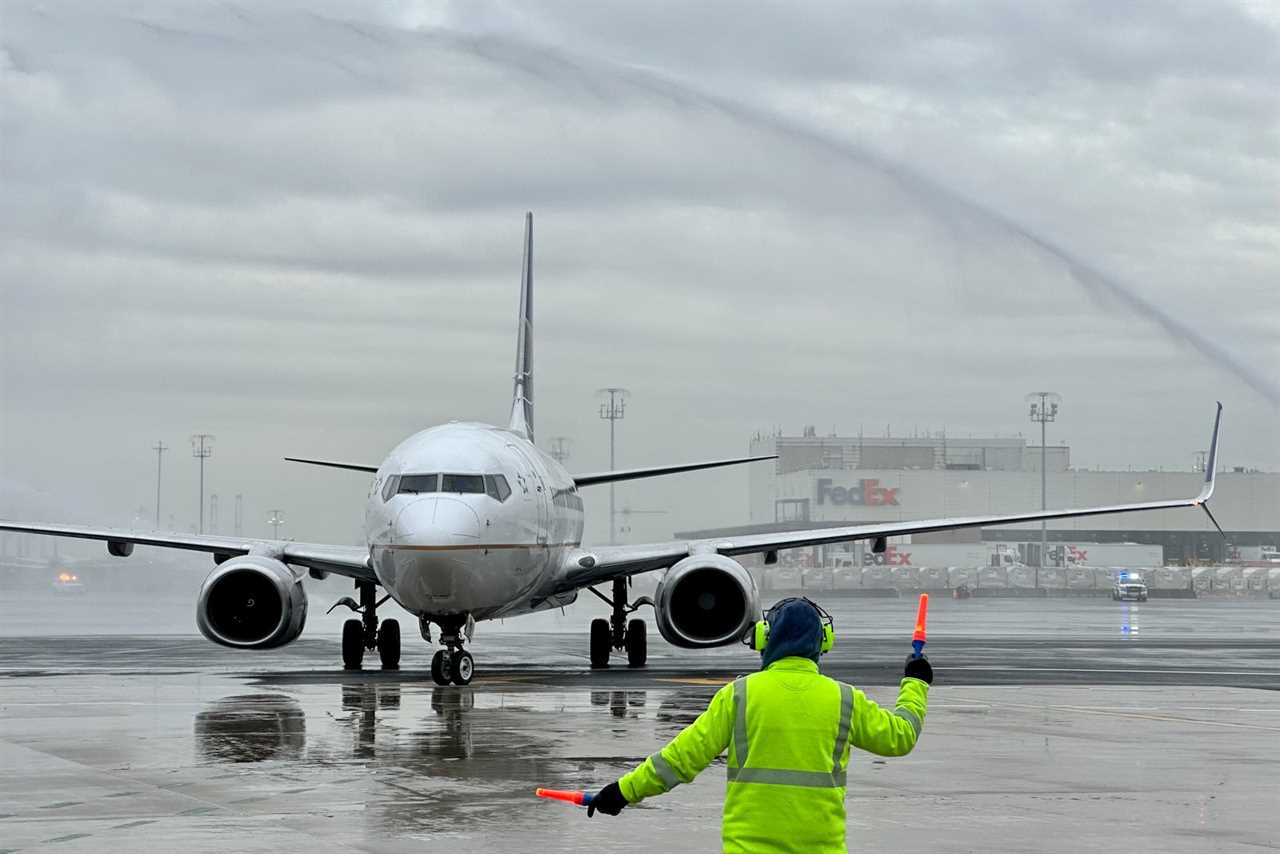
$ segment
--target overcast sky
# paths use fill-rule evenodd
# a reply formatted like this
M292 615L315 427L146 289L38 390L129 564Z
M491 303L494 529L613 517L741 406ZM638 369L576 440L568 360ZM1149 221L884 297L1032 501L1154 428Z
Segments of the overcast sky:
M593 390L617 384L634 392L618 434L620 466L740 454L756 430L992 434L1029 432L1023 394L1044 387L1065 397L1050 440L1069 442L1077 466L1188 468L1206 442L1215 398L1227 405L1223 463L1280 469L1276 395L1280 364L1280 27L1274 4L1161 2L700 4L403 2L284 4L0 3L0 510L114 525L154 511L155 441L166 442L163 518L183 530L194 522L197 486L189 434L217 435L206 478L229 533L234 493L244 494L247 533L264 535L267 509L284 508L288 536L351 543L359 536L366 477L284 464L285 453L375 463L413 430L451 419L507 419L523 212L535 211L537 431L572 438L571 471L606 468L608 435ZM662 538L675 529L746 521L745 474L723 471L619 487L620 505L670 514L634 517L630 540ZM589 539L604 538L607 488L588 490Z

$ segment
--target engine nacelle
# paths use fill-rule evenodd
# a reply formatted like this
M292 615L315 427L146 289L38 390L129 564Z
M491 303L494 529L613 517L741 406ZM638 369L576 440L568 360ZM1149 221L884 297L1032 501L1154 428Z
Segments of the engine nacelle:
M735 560L719 554L700 554L685 558L673 566L659 582L655 596L656 623L662 637L673 645L685 648L700 648L722 646L738 642L758 617L760 608L757 589L749 572Z
M250 555L230 559L218 566L204 581L197 601L197 624L202 634L214 643L237 648L273 648L289 643L300 635L304 627L308 603L302 583L302 574L296 573L278 560Z

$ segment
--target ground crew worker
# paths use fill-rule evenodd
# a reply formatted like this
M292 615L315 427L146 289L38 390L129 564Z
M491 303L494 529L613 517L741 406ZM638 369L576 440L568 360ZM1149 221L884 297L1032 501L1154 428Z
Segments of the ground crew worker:
M762 670L721 687L702 714L658 752L595 796L588 811L616 815L625 807L690 781L728 748L727 785L723 811L722 840L724 852L846 852L845 790L850 748L855 747L883 756L903 756L914 748L924 723L932 671L927 658L909 656L893 712L881 708L861 691L819 674L818 659L835 642L832 617L808 599L792 598L779 601L755 628L752 646L762 649Z

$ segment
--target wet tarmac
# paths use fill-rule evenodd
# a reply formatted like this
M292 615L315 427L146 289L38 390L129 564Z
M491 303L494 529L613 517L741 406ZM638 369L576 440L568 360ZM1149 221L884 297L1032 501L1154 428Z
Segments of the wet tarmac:
M653 642L652 667L591 672L585 665L585 632L515 632L517 622L477 637L478 676L470 688L438 687L428 681L425 645L407 646L403 672L341 671L336 640L311 626L305 639L281 650L251 654L219 649L189 635L0 637L0 852L204 851L717 851L724 767L714 764L694 783L610 819L532 797L534 786L599 787L632 767L695 717L720 683L753 667L753 656L741 648L692 654ZM939 672L924 736L916 754L895 761L856 755L849 784L849 848L859 851L1254 851L1280 847L1280 636L1277 603L1150 603L1126 612L1109 601L1053 604L1005 601L966 611L940 607L929 650ZM889 703L907 644L891 630L907 603L871 605L843 618L864 631L844 633L823 668Z

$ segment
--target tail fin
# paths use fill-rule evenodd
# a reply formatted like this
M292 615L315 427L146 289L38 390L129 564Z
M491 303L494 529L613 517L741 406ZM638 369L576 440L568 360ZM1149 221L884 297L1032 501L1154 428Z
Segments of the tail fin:
M533 286L532 263L532 212L526 214L516 359L510 429L525 436L530 442L534 440L533 421L533 357L532 294Z

